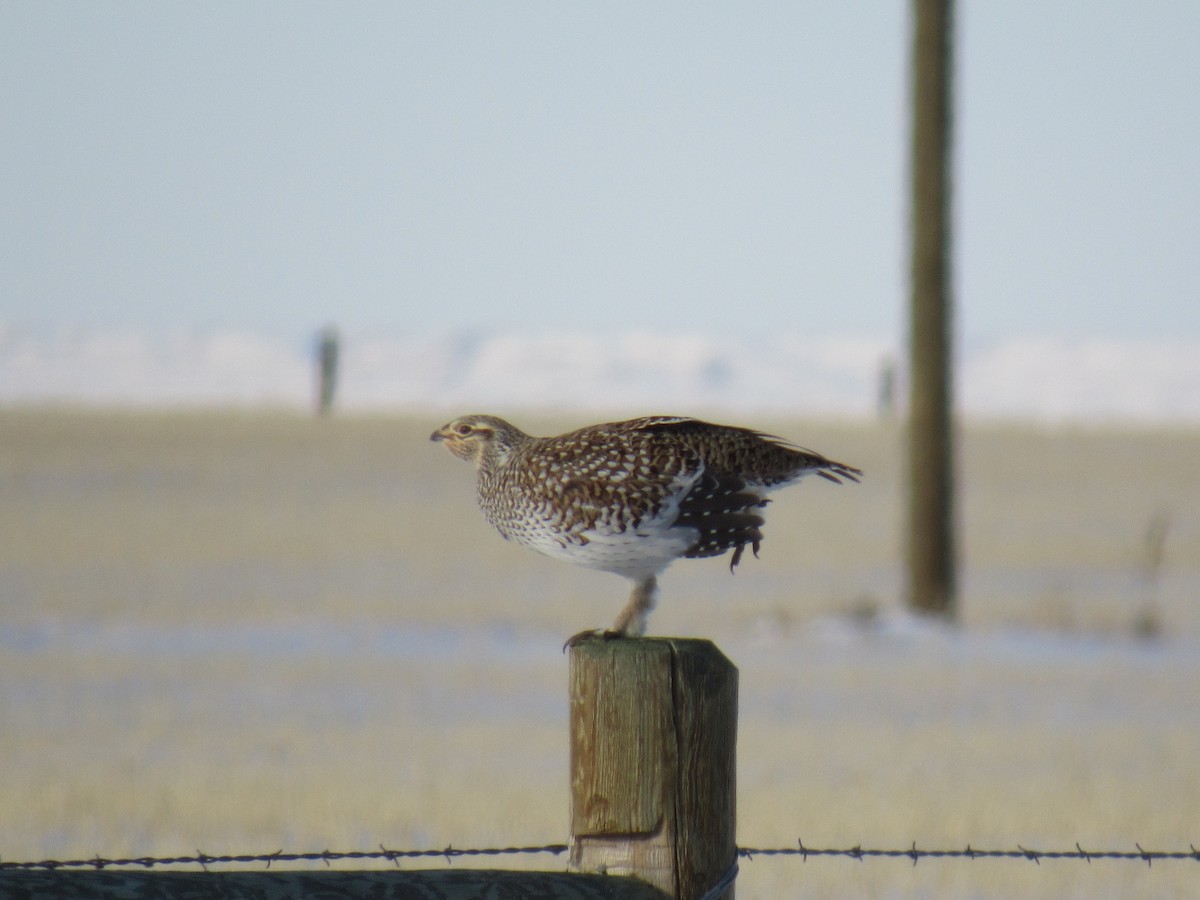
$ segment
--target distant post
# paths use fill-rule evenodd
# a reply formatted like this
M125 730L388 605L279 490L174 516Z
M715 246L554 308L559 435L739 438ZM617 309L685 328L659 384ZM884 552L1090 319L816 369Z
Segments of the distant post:
M896 364L894 359L889 356L882 361L879 369L878 414L881 419L888 420L892 418L896 407Z
M336 390L339 360L339 337L337 329L332 325L326 325L317 335L316 346L318 389L317 413L325 417L332 411Z
M697 900L729 874L736 861L735 793L737 669L710 641L674 639L592 639L575 644L570 651L571 868L575 871L637 876L674 898ZM733 900L732 885L718 896Z
M956 586L954 532L952 403L951 372L952 361L951 234L952 28L953 0L913 0L911 177L910 388L908 442L907 601L914 610L951 617L954 613Z

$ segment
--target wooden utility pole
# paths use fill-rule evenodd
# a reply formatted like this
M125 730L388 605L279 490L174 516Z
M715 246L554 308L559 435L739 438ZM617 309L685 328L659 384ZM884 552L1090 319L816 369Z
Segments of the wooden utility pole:
M951 195L952 75L953 0L913 0L912 79L910 338L910 391L908 441L907 601L914 610L952 617L955 609L956 575L954 533L952 394Z
M570 655L571 865L574 871L634 875L679 900L697 900L735 870L735 755L737 707L737 670L710 641L674 639L596 639L573 645ZM718 896L733 900L732 885Z

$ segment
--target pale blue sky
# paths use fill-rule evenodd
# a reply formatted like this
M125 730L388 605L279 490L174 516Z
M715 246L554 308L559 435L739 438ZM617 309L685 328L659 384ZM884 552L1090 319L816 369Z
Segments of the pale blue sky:
M332 319L349 332L402 334L462 327L557 330L900 336L904 335L907 4L901 2L655 3L62 3L3 0L0 4L0 228L0 322L37 330L76 326L125 329L233 328L300 337ZM1200 338L1200 2L960 2L956 186L958 331L966 343L1018 335Z

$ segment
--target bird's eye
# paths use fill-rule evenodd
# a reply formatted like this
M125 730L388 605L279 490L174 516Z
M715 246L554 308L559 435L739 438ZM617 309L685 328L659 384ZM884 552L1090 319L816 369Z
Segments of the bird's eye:
M467 424L461 424L456 428L458 435L465 436L470 435L473 429L471 425Z

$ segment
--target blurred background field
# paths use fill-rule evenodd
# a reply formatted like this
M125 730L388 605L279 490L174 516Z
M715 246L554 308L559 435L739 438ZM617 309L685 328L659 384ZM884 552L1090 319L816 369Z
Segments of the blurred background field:
M692 560L666 573L654 633L711 637L741 668L739 839L742 845L1025 846L1187 850L1200 836L1200 262L1200 118L1194 115L1200 4L965 4L953 17L951 261L960 607L955 628L913 620L901 611L902 420L910 406L908 252L918 219L911 189L914 3L641 5L358 3L161 4L0 3L0 192L6 200L0 276L0 859L524 844L563 840L567 828L566 635L610 622L628 589L620 579L547 561L498 539L475 510L471 472L426 439L451 414L492 411L544 432L603 420L600 413L696 413L772 431L867 470L863 485L803 484L772 504L761 561ZM743 864L737 897L1198 897L1197 864L759 859ZM317 347L337 385L334 417L310 419ZM535 856L506 865L561 867L565 861Z
M0 813L0 856L3 860L138 855L542 844L567 837L566 635L611 621L628 588L619 578L550 562L498 538L474 508L472 471L427 440L445 416L309 418L289 413L129 413L13 409L0 412ZM667 571L652 633L712 638L740 668L739 844L763 846L987 846L1183 850L1200 841L1200 609L1200 435L1191 429L1049 428L968 423L961 433L962 626L950 629L910 620L900 613L900 432L892 423L747 420L867 470L861 486L804 483L772 503L762 555L729 574L726 559L687 561ZM738 896L1194 896L1195 864L1063 863L758 860L743 863ZM581 419L512 416L544 434L587 423ZM566 861L532 856L512 866L560 868Z

